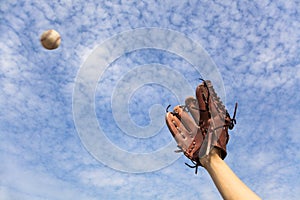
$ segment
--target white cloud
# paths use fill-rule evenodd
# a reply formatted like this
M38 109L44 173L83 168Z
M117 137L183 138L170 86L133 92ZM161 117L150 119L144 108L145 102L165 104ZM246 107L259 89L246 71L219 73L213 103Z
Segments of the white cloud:
M67 182L51 175L37 167L28 165L24 165L19 157L11 156L2 166L1 175L1 193L8 199L20 198L25 199L45 199L49 198L54 199L83 199L94 199L81 189L76 186L71 183L73 182Z
M229 154L226 159L240 177L265 199L297 199L299 195L298 185L299 163L298 142L299 100L298 96L300 73L299 62L299 39L297 5L296 1L263 1L241 2L234 4L212 1L183 1L177 2L121 1L121 3L106 1L69 1L57 2L35 1L4 1L0 6L2 17L0 24L1 29L0 54L0 86L2 90L0 97L1 157L3 163L0 167L1 177L0 196L6 200L17 199L98 199L99 196L104 198L155 199L186 199L190 198L219 199L220 197L208 174L202 169L196 177L194 172L183 164L187 159L181 158L170 166L158 172L142 174L129 174L116 172L95 161L85 150L80 142L73 124L71 99L76 74L83 61L95 46L120 32L137 27L150 27L169 28L183 33L202 44L217 64L223 77L230 105L233 101L238 100L240 106L238 110L237 126L229 144ZM198 74L191 68L190 64L177 57L164 52L143 50L131 53L118 59L105 74L96 94L98 114L103 115L107 130L118 130L111 114L100 112L110 107L110 91L123 74L133 66L152 63L161 63L176 70L183 75L193 84L197 84ZM165 126L163 132L145 142L135 140L121 133L113 133L107 136L121 147L134 151L145 151L155 149L172 139ZM131 105L133 118L147 120L147 110L140 112L142 108L151 106L150 100L159 100L159 95L163 95L162 105L171 99L165 90L154 91L149 88L148 92L138 94L148 96L150 92L154 97L143 101L133 95L136 105ZM39 37L42 31L51 27L58 29L62 36L62 45L56 51L46 51L40 46ZM187 44L178 44L171 40L180 48L184 48Z
M105 168L101 168L103 169L99 169L84 171L80 172L79 176L84 184L86 184L94 186L100 189L100 188L105 187L114 187L121 186L125 185L127 181L126 181L124 176L121 176L117 173L112 171Z

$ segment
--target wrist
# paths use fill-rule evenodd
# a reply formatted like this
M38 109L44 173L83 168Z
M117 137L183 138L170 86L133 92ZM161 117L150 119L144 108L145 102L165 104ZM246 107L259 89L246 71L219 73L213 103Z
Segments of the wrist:
M219 149L215 148L213 148L208 155L205 156L199 159L200 162L203 167L207 169L215 160L221 159L221 153Z

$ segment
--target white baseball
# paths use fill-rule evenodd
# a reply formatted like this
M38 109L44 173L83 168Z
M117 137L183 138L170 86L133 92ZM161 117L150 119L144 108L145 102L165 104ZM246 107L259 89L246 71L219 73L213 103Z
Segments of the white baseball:
M59 33L56 31L52 29L45 31L41 36L40 40L43 47L49 50L52 50L58 48L61 42L61 38Z

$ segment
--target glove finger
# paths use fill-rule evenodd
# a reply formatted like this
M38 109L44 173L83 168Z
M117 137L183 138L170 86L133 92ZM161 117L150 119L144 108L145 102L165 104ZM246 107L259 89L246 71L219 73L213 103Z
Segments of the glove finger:
M196 97L198 101L198 105L200 110L204 111L207 110L206 102L207 104L208 102L208 97L209 99L208 92L208 88L203 84L205 83L201 83L201 84L197 86L196 91Z
M195 121L189 114L189 113L182 108L182 106L176 106L174 109L174 111L177 115L181 122L184 126L190 133L191 137L194 137L197 133L198 126Z
M185 104L188 110L191 114L195 122L199 125L200 116L200 112L197 100L193 97L188 97L187 99L186 97Z
M166 115L166 122L169 129L172 135L177 143L179 148L181 148L184 152L189 147L192 141L192 139L190 135L190 133L185 127L181 121L178 117L178 116L171 112L168 112Z
M225 115L225 107L220 99L217 95L212 85L211 81L207 80L198 86L196 90L196 94L200 110L206 110L208 109L212 116L220 115L220 112L224 117ZM206 106L206 102L209 104L209 108Z
M203 121L207 123L207 121L210 117L209 113L210 109L208 105L209 105L210 97L210 92L209 94L208 89L204 82L203 83L197 86L196 91L196 97L198 102L198 106L200 111L200 121Z
M218 122L222 122L221 124L219 123L215 124L216 126L220 126L224 125L225 118L226 114L226 110L224 105L220 98L218 97L211 83L211 81L206 81L206 87L203 83L202 90L202 91L206 91L207 97L208 95L209 111L212 117L216 122L215 118L219 119L217 121Z
M210 102L210 111L213 117L217 116L221 117L221 119L225 120L226 112L225 106L224 106L222 101L220 99L216 94L213 88L210 88L210 95L211 93Z

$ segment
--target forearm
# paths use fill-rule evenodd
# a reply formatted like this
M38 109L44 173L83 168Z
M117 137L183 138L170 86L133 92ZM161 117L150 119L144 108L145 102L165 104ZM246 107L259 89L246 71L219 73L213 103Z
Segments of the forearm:
M241 181L229 167L219 156L216 151L212 150L214 151L208 156L207 157L200 160L205 169L207 170L213 180L215 184L222 196L225 200L249 200L257 200L261 198L256 195L256 194Z

